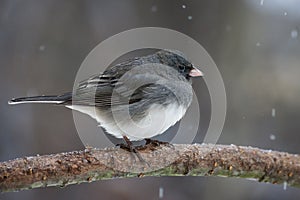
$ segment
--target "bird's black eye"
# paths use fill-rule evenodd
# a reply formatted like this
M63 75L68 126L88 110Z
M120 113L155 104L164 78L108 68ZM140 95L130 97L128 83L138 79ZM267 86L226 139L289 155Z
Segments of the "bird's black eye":
M179 71L182 72L184 72L186 68L184 67L186 66L180 65L179 67Z

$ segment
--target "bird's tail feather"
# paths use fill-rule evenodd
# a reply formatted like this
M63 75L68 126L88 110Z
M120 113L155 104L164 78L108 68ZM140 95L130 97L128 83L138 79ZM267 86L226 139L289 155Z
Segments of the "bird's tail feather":
M39 103L56 104L62 104L71 100L72 99L72 95L71 93L67 93L62 95L56 96L38 96L26 97L14 98L9 101L8 104L12 105L16 104L33 103Z

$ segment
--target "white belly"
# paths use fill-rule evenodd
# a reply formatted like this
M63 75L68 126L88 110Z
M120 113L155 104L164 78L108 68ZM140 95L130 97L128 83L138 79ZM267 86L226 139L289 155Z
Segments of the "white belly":
M114 114L114 120L111 118L106 118L93 107L81 106L74 105L72 106L67 106L67 107L81 112L89 115L95 119L99 122L100 126L104 128L110 134L118 138L122 138L125 134L130 140L141 140L145 138L150 138L157 135L161 134L165 131L172 126L183 117L185 113L187 108L186 108L175 103L167 106L164 106L156 104L150 107L147 114L144 118L139 121L134 121L130 119L129 115L126 115L118 113Z

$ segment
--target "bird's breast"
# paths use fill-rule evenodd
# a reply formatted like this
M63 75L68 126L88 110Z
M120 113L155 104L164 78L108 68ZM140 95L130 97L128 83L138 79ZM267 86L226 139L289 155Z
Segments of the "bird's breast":
M177 103L173 103L168 105L154 104L150 106L143 118L136 120L130 119L126 120L122 121L122 120L116 122L121 132L127 136L132 140L141 140L145 138L150 138L163 133L172 126L183 117L187 109L188 108ZM126 119L126 117L122 118Z
M141 140L145 138L150 138L163 133L181 119L184 115L186 113L187 107L174 102L167 105L158 104L154 104L149 107L145 112L142 118L138 119L133 119L128 110L126 112L126 106L121 110L113 111L108 115L98 109L94 107L84 106L77 106L75 105L67 107L80 112L87 114L99 122L100 126L104 128L108 133L118 138L122 138L123 135L125 135L131 140Z

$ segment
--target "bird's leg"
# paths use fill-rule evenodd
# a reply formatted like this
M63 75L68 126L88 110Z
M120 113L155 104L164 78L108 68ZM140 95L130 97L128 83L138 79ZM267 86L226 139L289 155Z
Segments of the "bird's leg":
M124 141L126 142L127 146L126 145L124 146L120 146L121 148L125 147L125 149L131 152L137 153L135 152L137 152L131 141L129 140L127 136L123 136Z
M131 152L135 154L141 162L144 162L148 164L141 156L139 152L137 150L133 145L132 143L127 136L123 136L124 141L126 142L127 146L125 145L120 145L120 148L124 149Z

